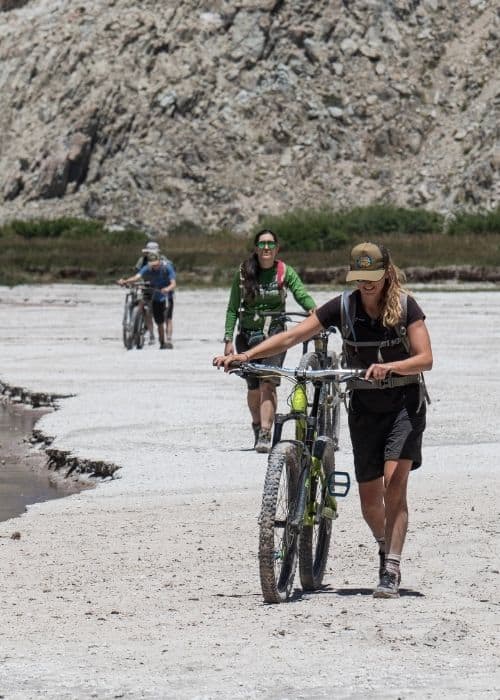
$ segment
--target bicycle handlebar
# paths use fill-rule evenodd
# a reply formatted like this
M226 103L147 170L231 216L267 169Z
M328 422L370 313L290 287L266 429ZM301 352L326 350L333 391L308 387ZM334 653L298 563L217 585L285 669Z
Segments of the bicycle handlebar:
M365 369L324 369L314 370L295 368L290 368L271 366L247 362L245 363L234 363L235 368L230 370L231 373L246 374L244 373L254 374L260 376L279 376L297 380L322 381L326 381L334 379L341 382L354 378L364 379Z
M262 311L257 311L258 315L262 317L281 318L291 320L293 320L288 317L295 316L305 318L309 316L309 313L304 311L294 311L290 312L284 311L268 311L270 312Z
M273 319L277 319L281 320L285 322L294 322L297 320L291 317L297 317L300 319L307 318L310 316L310 312L300 311L294 311L290 312L282 311L272 311L268 312L260 311L256 313L262 318L269 317ZM321 333L329 334L336 333L336 326L331 326L326 329L322 329Z
M130 283L127 283L119 285L127 289L153 289L155 288L151 286L149 282L134 282Z

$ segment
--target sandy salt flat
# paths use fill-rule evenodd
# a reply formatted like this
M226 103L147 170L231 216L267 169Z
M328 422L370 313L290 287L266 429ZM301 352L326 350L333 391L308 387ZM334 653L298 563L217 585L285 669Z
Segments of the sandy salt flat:
M356 487L342 504L323 592L301 596L285 606L262 605L256 556L257 522L266 458L249 450L250 434L242 381L213 370L210 357L220 350L227 291L180 291L176 300L174 351L124 351L120 336L122 289L80 286L0 288L0 379L14 386L75 396L60 402L60 410L44 416L38 426L56 438L54 446L87 458L108 460L120 465L119 478L69 498L36 505L18 520L1 523L2 621L0 632L0 694L7 698L174 698L178 699L261 698L495 698L500 694L498 663L499 581L498 430L500 293L417 293L428 315L436 362L428 381L433 403L429 408L423 467L410 478L411 521L403 567L403 596L397 601L374 600L370 595L376 578L376 549L358 511ZM343 443L337 464L351 470L352 464L344 422ZM7 539L13 529L21 531L20 541ZM317 301L325 301L329 295L319 291Z

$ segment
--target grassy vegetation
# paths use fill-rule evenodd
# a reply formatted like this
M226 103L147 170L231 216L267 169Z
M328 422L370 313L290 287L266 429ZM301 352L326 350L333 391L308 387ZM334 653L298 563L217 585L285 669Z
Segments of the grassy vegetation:
M500 266L500 210L483 214L458 214L447 223L438 213L376 205L348 211L310 210L296 210L279 217L266 217L245 237L238 237L226 231L209 232L190 222L180 222L169 231L169 235L159 240L163 252L175 262L180 284L227 284L241 260L250 253L253 236L257 230L269 227L279 235L281 242L281 255L300 271L307 267L326 268L346 265L352 245L363 240L373 240L386 244L400 267L460 265ZM53 220L13 221L0 228L0 284L9 285L23 283L65 281L86 281L94 283L107 283L130 273L147 238L146 233L135 230L108 230L102 222L72 218Z

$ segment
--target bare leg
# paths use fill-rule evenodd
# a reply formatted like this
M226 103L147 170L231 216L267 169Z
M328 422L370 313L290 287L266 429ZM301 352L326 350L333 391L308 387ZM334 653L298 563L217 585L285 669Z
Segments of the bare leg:
M271 382L261 382L260 387L260 416L259 420L263 430L271 430L273 423L277 405L277 397L276 388Z
M173 327L172 319L167 319L166 324L166 329L167 339L171 340L172 337Z
M247 403L252 417L252 421L255 425L260 424L260 389L258 388L256 389L248 390L247 395Z
M384 471L385 493L385 514L386 522L385 527L386 551L391 554L401 555L405 540L408 526L407 486L409 473L412 465L412 460L400 460L396 461L386 461Z
M382 477L371 481L360 483L359 488L360 501L362 514L366 522L374 535L375 539L380 540L384 537L385 527L384 485Z
M164 325L165 324L161 323L157 325L160 344L161 345L163 345L165 341L165 330Z

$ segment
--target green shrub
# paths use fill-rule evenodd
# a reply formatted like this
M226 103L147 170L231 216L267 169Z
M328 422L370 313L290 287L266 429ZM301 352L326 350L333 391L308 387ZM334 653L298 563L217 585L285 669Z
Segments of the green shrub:
M106 239L114 247L118 246L122 247L125 245L137 245L138 248L143 248L147 241L145 233L136 229L126 229L119 231L106 231Z
M447 232L449 235L488 234L500 234L500 207L490 212L478 213L462 213L456 214L447 226Z
M253 236L259 230L268 228L277 234L283 246L290 250L300 250L304 251L319 250L330 250L335 249L346 243L348 238L346 234L335 226L335 221L331 211L324 209L317 210L295 209L281 216L267 216L262 218L258 227L254 229Z
M343 211L336 215L337 226L346 232L350 239L363 237L370 238L396 233L408 235L438 233L442 231L444 219L440 214L422 209L409 209L382 204L363 207L358 207L348 211Z
M373 205L349 210L334 211L326 208L317 210L297 209L281 216L267 216L262 218L257 229L268 228L274 230L289 250L335 250L349 242L361 239L376 239L382 236L396 233L413 235L437 233L443 230L443 218L440 214L420 209L406 209L388 205Z

